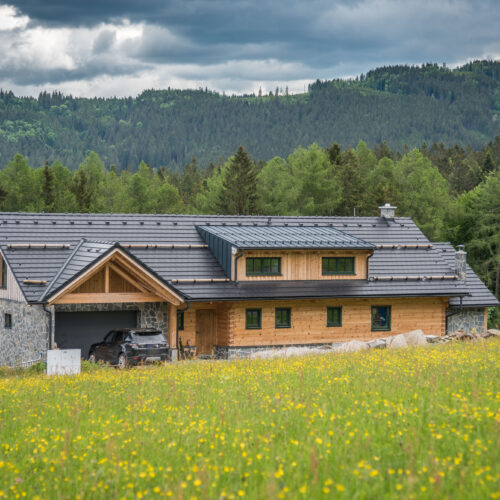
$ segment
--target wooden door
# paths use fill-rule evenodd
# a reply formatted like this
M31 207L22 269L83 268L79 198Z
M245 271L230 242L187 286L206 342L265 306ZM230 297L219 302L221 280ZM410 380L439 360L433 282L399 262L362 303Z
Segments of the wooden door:
M213 347L216 341L216 310L198 310L196 313L196 346L197 354L211 355L213 351Z

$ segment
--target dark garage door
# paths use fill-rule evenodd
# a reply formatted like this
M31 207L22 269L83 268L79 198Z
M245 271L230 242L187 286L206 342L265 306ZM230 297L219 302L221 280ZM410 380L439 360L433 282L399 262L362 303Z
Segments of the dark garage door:
M137 326L137 311L116 311L114 312L62 312L56 313L55 324L55 340L59 349L66 349L79 348L83 358L87 358L90 346L94 343L102 341L106 333L111 330L117 328L133 328Z

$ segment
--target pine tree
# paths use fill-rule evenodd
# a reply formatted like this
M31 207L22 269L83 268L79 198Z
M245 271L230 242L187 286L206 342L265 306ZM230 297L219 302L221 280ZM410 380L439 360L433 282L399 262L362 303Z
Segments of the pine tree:
M75 173L73 177L72 183L71 190L74 194L76 199L78 208L78 212L84 213L88 213L90 208L91 198L90 182L89 177L85 170L79 168Z
M220 214L229 214L250 215L256 213L257 203L257 170L253 161L247 151L240 145L235 155L231 158L229 167L224 178L222 187L217 204L217 209Z
M483 176L485 177L490 173L495 170L495 165L490 151L488 151L485 158L482 169Z
M333 165L338 165L340 162L341 147L340 146L337 142L334 142L327 150L330 162Z
M180 180L180 194L184 203L187 205L193 205L196 195L200 189L202 178L198 166L197 160L194 156L190 162L185 167Z
M8 192L7 190L1 182L0 184L0 210L5 210L5 203L7 198Z
M56 197L55 186L55 182L54 175L49 166L48 161L46 161L43 170L42 192L43 204L43 212L55 212Z

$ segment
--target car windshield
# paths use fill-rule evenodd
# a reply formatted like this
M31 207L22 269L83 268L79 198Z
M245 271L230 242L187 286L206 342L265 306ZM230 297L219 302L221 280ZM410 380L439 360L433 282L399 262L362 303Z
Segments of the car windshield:
M165 336L160 332L134 332L133 336L135 341L139 343L165 343L166 341Z

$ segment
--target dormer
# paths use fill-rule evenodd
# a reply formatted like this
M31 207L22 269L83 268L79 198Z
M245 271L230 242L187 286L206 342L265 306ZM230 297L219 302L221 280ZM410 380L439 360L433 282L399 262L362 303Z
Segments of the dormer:
M293 225L274 226L242 225L234 226L224 225L197 226L198 231L230 278L235 281L361 279L367 279L367 259L373 253L374 245L330 226L313 226Z

